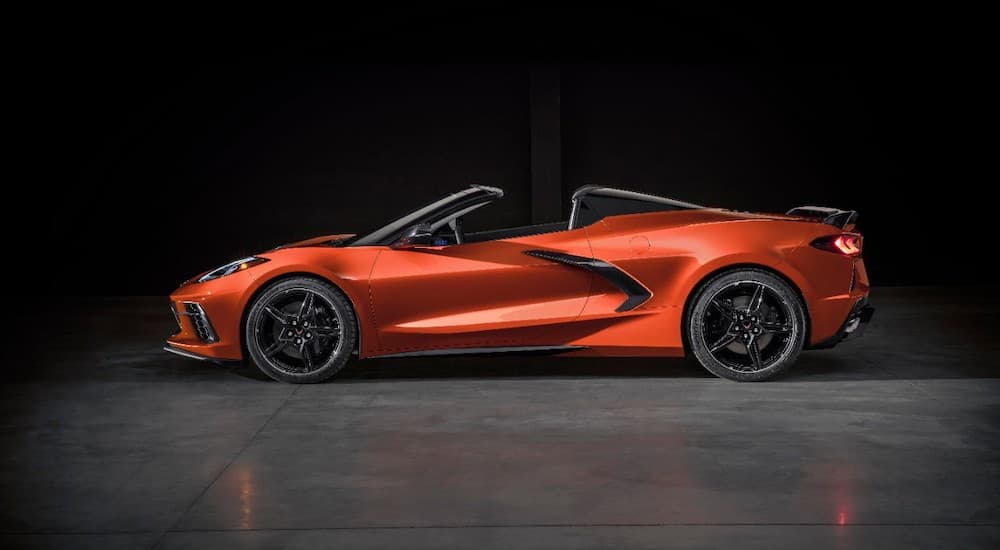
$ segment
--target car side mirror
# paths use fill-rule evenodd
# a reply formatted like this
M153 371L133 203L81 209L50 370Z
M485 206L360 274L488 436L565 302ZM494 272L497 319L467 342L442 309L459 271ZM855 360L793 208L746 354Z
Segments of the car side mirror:
M396 242L391 245L391 249L404 249L415 248L425 246L434 246L435 240L431 226L428 224L418 224L408 229Z

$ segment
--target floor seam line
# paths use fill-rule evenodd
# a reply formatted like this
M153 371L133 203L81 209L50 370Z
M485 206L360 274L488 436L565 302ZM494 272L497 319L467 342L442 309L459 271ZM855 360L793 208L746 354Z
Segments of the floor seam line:
M170 533L254 532L311 531L389 530L448 529L452 530L471 529L537 529L560 528L633 528L660 527L830 527L845 527L1000 527L1000 523L941 523L901 522L841 524L834 522L744 522L680 522L674 523L666 522L664 523L644 523L632 524L628 523L536 524L448 525L381 526L335 527L306 527L227 529L185 529L171 530Z
M247 441L216 475L188 505L178 516L176 520L166 529L160 532L160 535L149 550L154 550L159 547L168 533L175 532L176 527L180 522L190 511L194 506L218 481L223 475L250 446L259 435L284 408L301 387L301 385L296 385L288 394L281 403L251 436Z
M902 378L882 364L869 357L865 357L863 361L870 365L874 365L890 376L895 380L899 380L917 391L917 393L922 394L926 397L938 402L941 402L933 393L921 387L914 381L906 378Z
M860 527L1000 527L1000 522L981 523L931 522L888 522L854 523L842 524L829 522L664 522L662 523L637 523L529 524L441 525L382 526L302 527L248 528L218 528L168 529L165 533L214 533L328 531L373 530L470 529L537 529L560 528L628 528L665 527ZM157 530L115 531L0 531L0 535L27 536L90 536L143 535L161 533Z

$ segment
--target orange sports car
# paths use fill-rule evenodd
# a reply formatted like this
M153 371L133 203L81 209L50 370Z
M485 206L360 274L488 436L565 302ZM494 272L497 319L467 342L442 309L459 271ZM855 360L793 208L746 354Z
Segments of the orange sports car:
M748 213L705 207L641 193L588 185L573 193L570 221L466 233L462 221L503 196L502 189L474 184L367 233L330 235L289 244L215 268L182 284L169 298L179 327L164 349L188 357L221 361L250 359L261 371L278 380L296 383L319 382L339 372L351 358L497 353L542 352L579 356L693 356L711 373L736 381L762 381L789 368L804 348L826 348L859 334L872 316L860 234L853 231L858 213L822 207L796 207L784 215Z

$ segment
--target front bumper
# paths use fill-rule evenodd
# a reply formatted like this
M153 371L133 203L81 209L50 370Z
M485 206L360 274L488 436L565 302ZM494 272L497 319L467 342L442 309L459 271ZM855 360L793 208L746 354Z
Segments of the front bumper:
M231 325L238 326L238 320L234 323L228 321L223 313L226 309L220 309L217 304L205 300L197 301L171 297L170 308L177 323L177 331L166 340L164 350L187 357L209 360L218 362L239 361L242 357L238 335L229 335L224 331ZM223 318L227 323L217 323L218 318ZM217 325L222 329L217 332Z
M166 344L174 350L216 361L240 361L243 357L240 332L243 308L252 280L245 271L207 282L183 285L170 296L170 308L177 323L176 332L168 338Z
M238 360L218 358L204 355L178 347L177 347L169 341L163 346L163 350L183 357L193 359L205 361L209 361L220 364L233 363L239 362Z
M875 309L869 303L866 295L853 306L844 322L834 336L822 342L811 347L811 349L828 349L846 340L858 338L862 335L873 317Z

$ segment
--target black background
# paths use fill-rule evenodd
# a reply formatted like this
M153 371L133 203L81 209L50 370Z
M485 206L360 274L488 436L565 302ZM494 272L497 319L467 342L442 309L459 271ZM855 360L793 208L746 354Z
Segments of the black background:
M46 24L16 49L19 99L14 109L25 124L15 131L29 169L8 180L9 250L41 292L52 294L168 294L180 281L223 262L291 240L363 229L471 182L503 187L508 196L469 221L482 228L531 223L528 76L534 67L552 67L561 74L563 195L588 182L637 189L707 205L746 210L779 211L807 203L860 210L870 276L875 285L978 283L990 276L978 266L990 225L989 178L976 168L987 154L986 63L973 19L957 21L934 14L784 13L780 14L526 11L498 9L489 11L340 12L335 16L249 24L121 13L125 23L93 14Z

